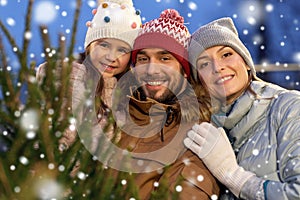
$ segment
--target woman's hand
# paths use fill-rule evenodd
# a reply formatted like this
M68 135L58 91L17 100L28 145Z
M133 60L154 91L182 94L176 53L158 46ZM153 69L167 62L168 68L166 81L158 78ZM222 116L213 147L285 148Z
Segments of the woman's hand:
M207 167L216 178L226 186L235 196L239 197L240 192L243 185L249 178L255 175L254 173L246 171L241 167L237 163L235 155L230 143L225 132L222 128L217 128L209 123L205 122L203 123L194 125L187 135L188 137L184 141L185 146L191 150L201 158Z

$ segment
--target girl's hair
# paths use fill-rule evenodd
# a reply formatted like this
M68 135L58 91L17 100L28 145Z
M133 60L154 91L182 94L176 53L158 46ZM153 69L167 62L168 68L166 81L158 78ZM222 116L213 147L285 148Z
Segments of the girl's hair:
M105 113L108 108L106 104L105 105L102 99L101 100L101 95L103 90L104 82L103 76L100 75L99 77L100 77L99 81L98 81L95 93L95 109L97 113L97 116L101 116ZM77 62L81 64L85 63L87 66L86 65L88 76L89 77L94 77L99 73L95 66L93 66L91 62L89 57L90 51L90 45L87 47L85 52L81 52L78 57ZM127 67L122 73L114 75L118 81L125 73L127 73L130 69L131 61L131 57L130 59Z

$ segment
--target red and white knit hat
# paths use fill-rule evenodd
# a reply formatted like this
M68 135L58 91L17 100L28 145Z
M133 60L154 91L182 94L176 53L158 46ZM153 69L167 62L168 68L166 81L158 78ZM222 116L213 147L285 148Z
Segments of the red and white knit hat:
M134 43L132 55L133 64L136 62L136 56L138 52L142 49L147 48L161 48L166 50L170 52L181 64L188 77L190 74L190 68L188 60L188 54L187 50L190 38L190 34L187 28L184 24L184 19L176 10L172 9L167 9L162 12L159 18L151 20L143 25Z

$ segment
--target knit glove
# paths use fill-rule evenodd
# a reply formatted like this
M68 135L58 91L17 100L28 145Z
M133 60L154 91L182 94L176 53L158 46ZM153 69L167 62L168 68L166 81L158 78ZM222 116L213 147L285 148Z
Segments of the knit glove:
M241 167L237 163L237 161L233 150L224 130L221 128L217 128L206 122L204 122L200 124L195 124L192 128L188 133L188 137L184 141L185 146L191 150L199 156L203 161L212 174L222 183L238 198L241 190L241 189L245 182L250 178L256 174L246 171Z

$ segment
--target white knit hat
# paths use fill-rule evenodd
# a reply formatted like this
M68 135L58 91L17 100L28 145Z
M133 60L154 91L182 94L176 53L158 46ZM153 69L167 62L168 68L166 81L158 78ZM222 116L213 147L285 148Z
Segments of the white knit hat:
M249 67L250 67L253 78L257 79L254 64L251 56L248 50L239 38L237 30L234 24L232 18L226 17L211 22L207 24L202 26L192 34L192 37L188 51L189 51L189 60L192 65L192 71L194 78L197 78L196 62L198 57L202 52L211 47L221 45L230 47L236 51L244 60Z
M92 20L87 22L88 29L87 32L84 45L85 48L92 42L98 39L105 38L110 38L119 39L129 44L132 49L133 43L142 24L139 10L135 10L133 6L132 0L108 0L104 1L98 0L99 5L97 9L93 11L94 16Z
M188 60L188 54L187 50L189 42L190 36L189 30L184 24L184 18L179 14L177 10L173 9L166 9L161 13L159 18L151 20L143 25L135 41L134 46L134 50L132 53L132 59L134 64L137 52L144 48L161 48L166 50L173 54L181 64L188 77L190 74L190 68Z

